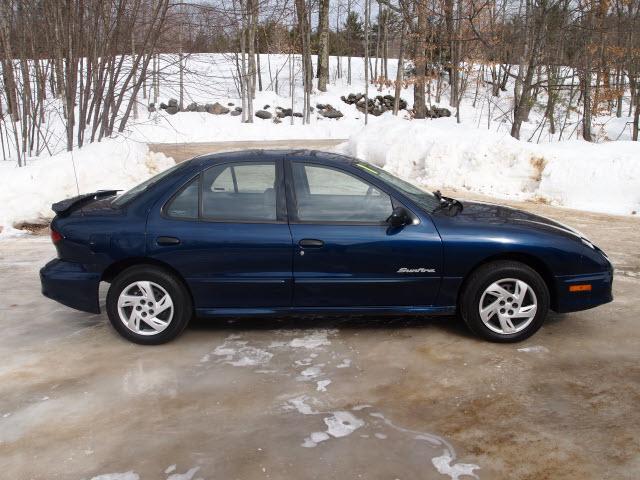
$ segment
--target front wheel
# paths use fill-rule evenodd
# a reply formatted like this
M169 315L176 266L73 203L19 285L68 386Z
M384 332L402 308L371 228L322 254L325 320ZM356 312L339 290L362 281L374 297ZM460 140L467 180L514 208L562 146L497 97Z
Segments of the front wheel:
M118 275L111 284L107 296L107 311L111 324L124 338L136 343L150 345L165 343L174 339L183 331L192 316L193 310L191 299L183 284L171 274L160 268L144 265L129 268Z
M462 318L474 333L488 340L496 342L515 342L523 340L534 334L542 325L547 315L550 301L548 289L543 279L536 271L524 264L512 261L497 261L485 265L473 272L466 283L460 299L460 309Z

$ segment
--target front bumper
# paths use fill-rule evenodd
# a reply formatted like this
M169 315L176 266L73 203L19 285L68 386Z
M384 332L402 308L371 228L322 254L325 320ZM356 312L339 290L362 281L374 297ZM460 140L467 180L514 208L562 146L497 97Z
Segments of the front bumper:
M613 297L612 293L613 269L599 273L563 276L555 277L555 297L552 309L559 313L564 313L589 309L612 301ZM570 286L586 284L591 285L591 291L570 292Z
M43 295L71 308L92 313L100 313L98 297L98 289L100 281L100 274L96 272L90 272L82 264L53 259L40 270L40 278Z

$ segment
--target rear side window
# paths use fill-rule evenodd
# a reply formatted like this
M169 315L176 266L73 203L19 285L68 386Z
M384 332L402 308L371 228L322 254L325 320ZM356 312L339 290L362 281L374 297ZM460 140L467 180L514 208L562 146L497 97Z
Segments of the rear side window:
M180 163L150 178L143 182L120 195L113 200L112 204L116 206L122 206L135 198L145 191L153 186L169 175L181 168L183 168L186 163Z
M223 164L209 168L202 176L202 217L207 220L224 221L255 222L275 221L277 217L275 184L276 180L276 167L274 162Z
M168 205L165 211L168 216L176 218L191 219L198 219L199 188L199 176L198 176L179 192Z

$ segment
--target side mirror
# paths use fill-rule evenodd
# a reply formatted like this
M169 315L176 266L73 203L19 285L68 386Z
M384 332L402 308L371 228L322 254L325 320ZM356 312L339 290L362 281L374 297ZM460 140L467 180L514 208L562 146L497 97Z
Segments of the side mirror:
M399 206L394 208L391 215L387 218L387 222L388 222L390 226L397 228L411 223L410 217L408 213L404 208Z

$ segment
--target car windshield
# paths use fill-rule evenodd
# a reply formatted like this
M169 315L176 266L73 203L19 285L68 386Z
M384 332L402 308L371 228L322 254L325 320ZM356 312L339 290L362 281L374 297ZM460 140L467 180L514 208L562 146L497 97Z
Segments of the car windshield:
M113 200L112 204L119 207L122 206L139 195L150 187L158 182L179 168L183 165L179 163L163 171L141 183L120 195Z
M429 212L432 212L439 207L441 203L437 196L430 192L423 190L412 184L397 177L382 169L365 162L356 162L356 166L376 176L386 183L399 190L421 207Z

